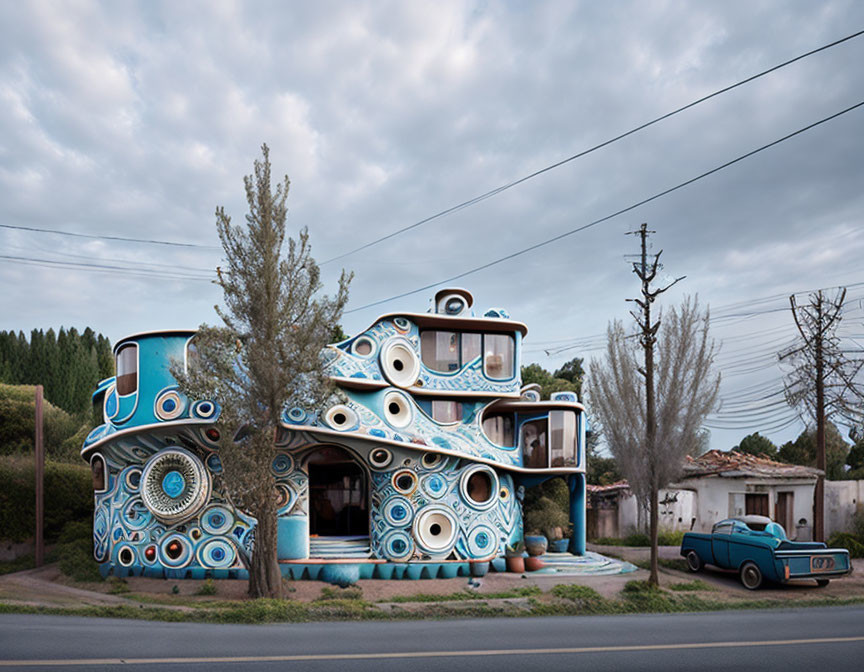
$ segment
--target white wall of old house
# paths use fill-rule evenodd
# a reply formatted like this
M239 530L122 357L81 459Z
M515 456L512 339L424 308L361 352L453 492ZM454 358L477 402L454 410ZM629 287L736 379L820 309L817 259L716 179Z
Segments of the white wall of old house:
M792 493L792 526L786 525L789 538L809 539L812 533L813 513L813 497L815 482L810 480L737 478L715 476L682 480L679 485L696 491L695 522L692 531L709 532L715 523L727 517L745 514L745 494L768 494L769 517L775 519L778 493Z
M853 516L858 512L864 512L864 503L862 499L864 495L864 480L825 481L825 521L826 537L836 532L851 531Z
M696 493L686 489L671 488L661 490L659 494L660 507L659 512L659 520L660 528L669 531L689 531L693 519L696 515ZM636 498L628 493L623 495L619 498L618 519L619 529L622 537L639 528L640 523L644 522L647 528L647 517L644 521L640 520Z

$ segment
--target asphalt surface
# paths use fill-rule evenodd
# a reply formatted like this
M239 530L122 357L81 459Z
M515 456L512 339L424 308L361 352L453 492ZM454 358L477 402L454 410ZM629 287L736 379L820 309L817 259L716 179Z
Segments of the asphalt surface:
M0 615L0 669L53 670L181 670L190 672L235 669L256 671L275 670L415 671L434 670L541 670L545 672L585 670L828 670L835 672L864 669L864 607L852 607L630 616L474 619L468 620L297 624L246 626L241 625L173 624L141 621L31 615Z

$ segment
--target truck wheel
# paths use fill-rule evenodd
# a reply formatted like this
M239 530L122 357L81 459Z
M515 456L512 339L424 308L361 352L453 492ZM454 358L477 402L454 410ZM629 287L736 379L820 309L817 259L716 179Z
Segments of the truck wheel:
M687 567L690 572L699 572L705 566L699 554L696 551L692 550L687 553L686 557Z
M827 579L817 579L816 581L817 587L822 588L828 586L830 581Z
M748 561L743 564L740 569L740 579L743 586L749 590L756 590L763 584L763 576L761 571L757 565L753 561Z

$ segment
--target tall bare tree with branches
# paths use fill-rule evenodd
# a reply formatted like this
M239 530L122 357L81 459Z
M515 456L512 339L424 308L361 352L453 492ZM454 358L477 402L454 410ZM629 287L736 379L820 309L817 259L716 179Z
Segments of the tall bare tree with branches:
M651 306L659 295L672 285L652 291L651 284L658 273L660 252L649 263L646 242L649 231L644 223L639 232L642 240L641 259L633 264L634 273L641 279L642 298L635 300L642 313L632 313L640 329L634 336L638 342L628 338L620 321L612 322L607 331L607 353L605 362L591 361L591 399L610 449L636 497L649 511L649 529L651 541L651 571L649 581L655 585L659 584L657 541L659 529L658 491L678 477L686 455L698 452L702 439L700 431L704 418L716 406L720 378L711 374L715 346L708 336L708 312L702 313L696 299L686 299L679 309L673 309L662 329L660 320L652 321ZM638 348L642 348L643 362L639 363Z
M224 326L201 326L194 340L198 355L188 368L176 363L172 370L183 392L192 398L216 400L222 409L216 425L223 438L219 451L224 467L224 484L233 503L256 518L255 545L249 568L249 594L253 597L282 597L282 578L277 559L277 509L274 477L271 471L275 440L285 406L317 407L331 394L320 353L333 334L348 298L349 276L343 271L334 297L323 296L319 267L311 256L308 231L302 228L297 240L286 235L288 176L272 190L269 150L266 144L262 146L263 158L254 162L254 174L243 178L249 210L245 225L235 226L222 207L216 209L216 224L228 268L218 271L218 282L224 293L224 307L215 306Z
M806 305L799 305L794 295L789 297L793 318L800 335L799 343L779 355L781 361L787 361L792 365L784 384L786 400L791 406L797 406L810 424L816 424L816 465L823 473L819 475L814 494L814 511L813 532L815 541L824 541L824 473L826 469L826 425L830 419L834 418L854 428L860 426L863 418L861 404L864 399L864 386L861 376L864 360L847 357L837 332L842 316L846 295L846 288L840 288L830 296L821 290L810 294Z

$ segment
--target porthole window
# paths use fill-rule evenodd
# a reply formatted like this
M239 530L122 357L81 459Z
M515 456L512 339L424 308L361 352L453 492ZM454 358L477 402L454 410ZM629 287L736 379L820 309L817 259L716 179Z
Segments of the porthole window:
M385 343L380 352L379 359L383 373L389 382L398 387L407 388L415 384L420 372L420 362L412 344L403 337L397 337Z
M115 360L116 368L116 385L117 393L122 396L131 394L137 391L138 381L138 346L134 342L123 346L117 351Z
M498 498L500 486L498 477L494 470L484 465L476 465L464 471L460 479L460 492L464 501L473 508L483 510L487 509L494 505Z
M442 458L441 454L435 453L424 453L422 459L422 463L424 467L430 469L435 467L441 462Z
M355 340L352 346L352 352L357 355L364 357L367 357L373 354L375 350L375 344L371 339L365 336L361 336Z

